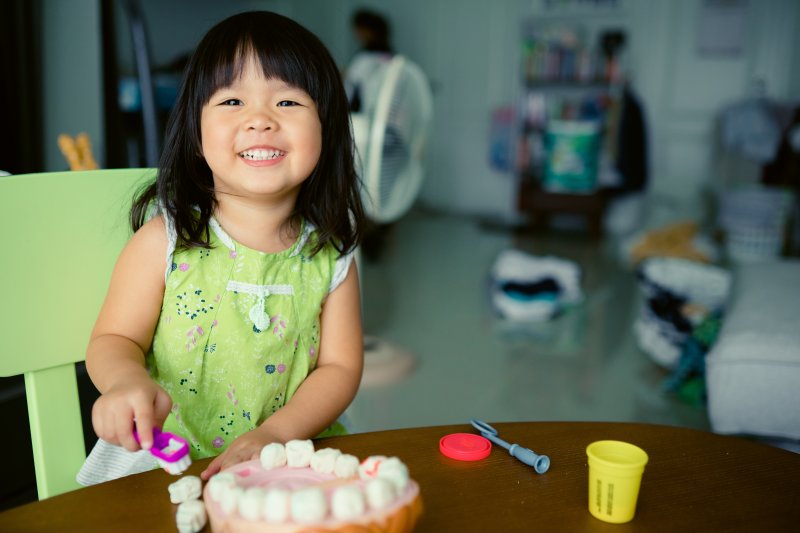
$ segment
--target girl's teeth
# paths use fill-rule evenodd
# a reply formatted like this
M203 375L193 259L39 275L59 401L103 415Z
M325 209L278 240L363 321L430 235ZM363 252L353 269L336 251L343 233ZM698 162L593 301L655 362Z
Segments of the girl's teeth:
M249 150L243 152L239 154L242 158L250 160L268 160L277 158L285 154L284 152L277 150Z

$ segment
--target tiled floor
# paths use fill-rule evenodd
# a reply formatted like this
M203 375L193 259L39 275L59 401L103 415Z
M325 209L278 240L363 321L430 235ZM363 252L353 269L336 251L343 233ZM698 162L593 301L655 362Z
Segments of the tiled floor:
M613 240L592 241L579 232L556 231L535 235L522 235L468 218L414 211L395 224L379 261L361 261L365 332L411 352L416 360L416 369L404 379L387 385L363 387L348 411L354 431L363 431L467 422L471 417L491 421L551 420L636 421L708 429L707 412L661 392L658 386L667 374L636 348L631 326L640 306L634 273L618 261ZM488 273L499 252L512 246L539 255L553 255L577 262L583 271L583 303L549 323L513 325L497 318L491 310L487 286Z

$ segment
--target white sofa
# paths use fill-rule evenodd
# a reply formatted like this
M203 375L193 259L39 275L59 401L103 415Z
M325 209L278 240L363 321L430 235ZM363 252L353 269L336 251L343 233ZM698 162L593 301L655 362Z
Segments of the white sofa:
M772 439L785 439L795 443L800 442L800 260L777 260L769 262L738 265L734 270L733 290L721 331L706 360L709 417L712 429L717 433L750 435Z

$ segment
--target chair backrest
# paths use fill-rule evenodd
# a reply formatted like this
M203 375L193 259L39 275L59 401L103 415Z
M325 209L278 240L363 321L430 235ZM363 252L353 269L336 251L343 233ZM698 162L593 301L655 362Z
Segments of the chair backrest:
M127 219L134 193L154 177L153 169L120 169L45 173L0 177L0 291L3 317L0 321L0 376L24 375L38 496L42 499L78 488L75 476L86 457L82 430L75 363L83 360L90 333L106 293L112 270L119 253L130 235Z

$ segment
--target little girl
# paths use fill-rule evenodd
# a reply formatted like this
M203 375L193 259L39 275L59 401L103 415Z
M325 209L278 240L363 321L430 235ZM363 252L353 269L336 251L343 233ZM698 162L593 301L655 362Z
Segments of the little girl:
M135 200L130 219L135 233L121 254L87 350L86 363L91 378L101 394L91 416L100 446L139 451L134 429L141 438L141 450L150 448L154 425L189 440L193 459L216 456L202 474L203 479L234 463L257 457L264 444L343 432L337 419L354 398L361 378L363 349L358 281L351 253L361 237L364 218L354 166L347 100L336 64L322 43L313 34L288 18L265 11L234 15L211 29L193 53L169 124L157 179ZM127 472L102 472L104 461L92 461L93 451L82 471L83 478L98 481Z

